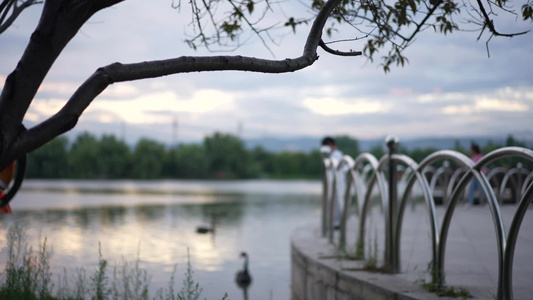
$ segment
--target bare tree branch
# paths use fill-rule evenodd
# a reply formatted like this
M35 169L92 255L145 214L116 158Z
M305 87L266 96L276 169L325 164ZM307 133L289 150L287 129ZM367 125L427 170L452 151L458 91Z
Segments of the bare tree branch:
M485 9L481 0L476 0L479 7L481 13L485 21L486 26L493 35L498 36L511 37L525 34L529 32L529 30L527 31L515 33L507 34L500 33L495 29L493 21L490 18Z
M23 10L34 4L41 4L44 2L41 0L25 0L21 2L20 0L3 0L0 6L0 34L2 33L10 27Z
M362 55L362 52L360 51L355 51L345 52L332 49L329 47L321 40L319 46L327 52L334 55L341 56L358 56Z
M3 152L0 158L0 168L12 161L20 155L31 151L41 146L55 137L73 128L83 112L97 96L107 88L110 84L128 81L159 77L168 75L193 72L234 70L267 73L278 73L291 72L302 69L311 65L318 59L317 50L321 40L322 31L329 16L340 0L329 0L318 14L311 28L301 56L293 59L275 60L260 59L251 57L230 56L192 57L183 56L179 58L130 64L124 64L116 63L100 68L79 87L61 110L47 120L28 130L19 125L14 137L7 139L4 135L3 142L13 140L6 147L0 148ZM7 88L1 94L6 98L4 92L8 93L9 85L6 84ZM31 102L31 99L24 108L24 113ZM0 111L0 122L5 117ZM9 81L16 80L11 75ZM21 118L17 124L21 124Z
M255 26L251 22L242 12L238 6L232 0L228 0L228 1L235 10L239 12L243 19L251 30L257 35L263 44L270 53L274 56L274 54L260 33L262 31L255 28ZM260 18L259 20L263 19L266 15L264 13Z

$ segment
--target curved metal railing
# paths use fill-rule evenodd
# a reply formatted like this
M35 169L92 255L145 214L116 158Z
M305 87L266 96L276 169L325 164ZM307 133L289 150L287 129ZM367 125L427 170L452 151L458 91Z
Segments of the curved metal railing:
M521 224L529 205L533 200L533 172L529 171L520 164L510 170L498 166L487 173L488 165L505 157L518 157L533 163L533 150L519 147L509 147L498 149L487 154L476 163L462 153L448 150L437 151L418 163L406 155L393 153L397 145L388 142L390 152L379 160L369 153L362 153L354 159L346 155L339 161L332 159L324 152L324 158L322 234L334 243L334 219L335 201L342 201L344 205L342 210L338 246L344 250L346 243L346 230L348 214L353 196L359 213L359 227L357 239L356 254L361 257L364 255L367 216L372 196L379 195L385 221L385 229L384 268L394 273L400 272L400 245L404 211L417 183L420 189L419 194L423 197L430 224L432 255L432 281L438 284L444 284L446 243L452 218L457 205L464 197L468 185L474 177L480 182L483 197L489 206L493 222L498 252L498 276L497 299L513 300L512 285L512 271L515 246ZM516 198L518 205L507 235L499 207L510 198L506 194L511 190L511 202ZM442 200L442 204L446 206L440 229L437 215L435 197L436 193ZM402 185L402 194L398 195L398 176ZM344 188L339 190L339 183L344 184ZM396 172L401 168L401 178ZM436 167L439 162L443 162L440 167Z

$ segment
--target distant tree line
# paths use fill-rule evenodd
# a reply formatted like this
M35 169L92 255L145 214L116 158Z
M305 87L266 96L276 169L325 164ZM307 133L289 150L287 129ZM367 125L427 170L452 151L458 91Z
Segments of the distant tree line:
M132 148L113 135L103 135L99 138L91 133L84 132L71 141L65 136L58 137L28 155L27 178L113 179L160 179L164 178L189 179L210 179L214 178L233 179L258 178L320 178L322 173L321 155L318 149L308 152L269 152L259 146L249 151L237 136L217 132L207 137L200 144L185 144L169 147L160 142L145 138L141 139ZM335 136L336 142L339 149L355 158L360 153L358 141L348 136ZM408 155L418 162L438 149L415 149L411 151L400 147L400 152ZM369 151L379 158L386 153L384 146L376 146ZM525 146L510 136L507 140L506 146ZM490 143L483 148L485 153L502 146ZM466 154L469 149L462 149L458 142L455 149Z
M315 178L320 176L322 166L318 148L310 153L296 152L287 152L271 153L260 147L247 150L242 140L232 134L216 133L207 137L199 144L185 144L169 147L160 142L145 138L141 139L132 148L113 135L103 135L99 138L90 133L86 132L77 136L72 142L65 136L58 137L28 155L27 178L115 179L127 178L132 179L158 179L165 178L202 179L221 178L230 179L253 178Z

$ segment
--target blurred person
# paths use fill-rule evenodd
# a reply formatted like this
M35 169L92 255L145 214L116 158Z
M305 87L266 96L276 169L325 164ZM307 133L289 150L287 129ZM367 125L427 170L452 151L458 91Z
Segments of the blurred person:
M345 189L345 178L342 176L336 176L336 196L334 200L334 206L333 210L334 216L333 225L336 230L340 228L341 218L341 204L343 204L343 196ZM322 141L322 147L329 147L329 156L334 162L335 169L337 168L338 164L343 158L343 153L336 147L335 141L332 137L326 136ZM339 175L338 171L335 175Z
M329 137L325 137L322 141L322 146L324 146L329 147L330 151L329 157L338 160L336 161L340 161L342 159L343 155L342 151L340 151L337 147L333 138L328 136Z

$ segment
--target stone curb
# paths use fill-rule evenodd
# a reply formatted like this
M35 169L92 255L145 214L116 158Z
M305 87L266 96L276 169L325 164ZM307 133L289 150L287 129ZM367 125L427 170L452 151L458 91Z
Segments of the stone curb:
M291 236L291 278L292 300L383 300L387 299L400 300L456 300L462 298L441 297L427 291L419 284L414 283L395 275L364 271L360 270L363 266L364 261L343 260L339 258L338 252L334 246L328 243L326 239L320 237L318 229L307 226L295 229Z

